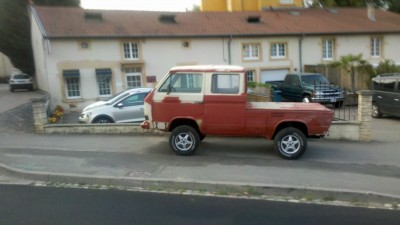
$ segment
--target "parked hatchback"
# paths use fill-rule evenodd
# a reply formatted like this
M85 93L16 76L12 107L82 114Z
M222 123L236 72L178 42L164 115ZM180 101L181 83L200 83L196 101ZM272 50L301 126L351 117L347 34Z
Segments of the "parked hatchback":
M391 73L389 74L385 74L379 75L372 79L373 100L372 107L372 117L376 118L380 118L384 114L400 117L400 86L399 82L400 78L400 73Z
M12 74L9 80L10 90L12 92L16 89L27 89L31 91L33 90L33 86L32 77L27 74L21 73L14 73L16 74Z
M150 88L138 88L136 89L132 89L119 94L107 101L101 101L91 104L84 108L79 118L79 123L139 123L144 121L144 99L147 95L152 89Z

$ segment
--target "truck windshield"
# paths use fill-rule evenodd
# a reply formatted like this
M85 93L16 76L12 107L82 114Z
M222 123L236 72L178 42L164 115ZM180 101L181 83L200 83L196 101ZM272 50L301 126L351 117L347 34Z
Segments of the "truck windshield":
M301 78L303 86L304 85L311 86L311 85L320 84L329 84L329 82L323 75L317 74L319 75L312 75L302 76Z

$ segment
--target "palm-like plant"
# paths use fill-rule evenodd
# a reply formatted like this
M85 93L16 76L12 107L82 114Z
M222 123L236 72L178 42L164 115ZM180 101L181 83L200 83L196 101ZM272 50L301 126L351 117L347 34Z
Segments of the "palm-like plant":
M333 62L332 65L346 69L350 74L351 78L351 91L354 92L355 90L355 73L357 68L361 66L367 65L368 63L367 61L362 59L362 54L357 55L347 54L349 55L342 56L341 55L340 60Z

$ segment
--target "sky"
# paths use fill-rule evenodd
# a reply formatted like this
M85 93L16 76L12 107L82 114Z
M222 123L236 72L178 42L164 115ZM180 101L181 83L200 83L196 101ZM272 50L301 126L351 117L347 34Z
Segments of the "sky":
M81 0L81 7L88 9L110 9L133 10L156 11L186 11L186 9L191 10L194 4L199 5L201 4L201 0Z

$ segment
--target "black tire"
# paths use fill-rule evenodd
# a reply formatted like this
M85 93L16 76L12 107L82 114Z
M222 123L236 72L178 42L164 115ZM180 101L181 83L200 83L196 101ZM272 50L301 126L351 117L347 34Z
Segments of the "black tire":
M100 123L98 124L107 123L113 123L113 122L110 118L104 117L98 117L100 118L96 118L92 123Z
M335 108L341 108L343 104L343 101L337 101L339 102L335 102L334 105Z
M382 118L382 113L380 109L376 104L377 103L372 103L371 116L374 118Z
M305 103L311 102L311 96L309 95L304 95L302 99L302 102L307 102Z
M281 157L285 159L296 159L303 155L306 149L307 145L307 139L303 132L296 128L290 127L282 129L278 132L274 139L274 149L280 156Z
M192 127L187 125L181 125L172 130L169 140L170 147L172 151L176 153L177 155L186 156L192 155L197 149L199 145L200 141L200 136L198 132Z
M206 135L199 133L199 137L200 139L198 140L203 141L206 137Z

